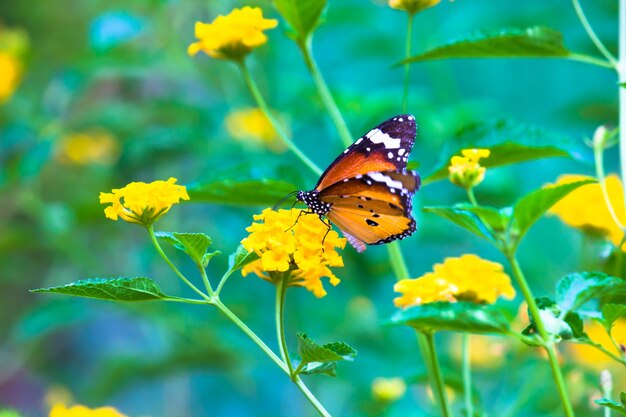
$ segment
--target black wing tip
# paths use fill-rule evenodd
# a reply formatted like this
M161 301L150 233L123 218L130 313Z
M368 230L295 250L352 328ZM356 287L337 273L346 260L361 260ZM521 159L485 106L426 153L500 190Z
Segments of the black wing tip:
M388 237L372 243L369 245L379 245L388 243L392 242L396 240L401 240L412 235L417 229L417 225L415 220L410 217L411 222L409 223L408 228L401 233L389 236Z
M409 140L411 144L412 144L416 136L417 128L415 117L410 114L401 114L390 118L380 124L377 128L384 133L388 134L392 137L397 138L401 138L405 140Z

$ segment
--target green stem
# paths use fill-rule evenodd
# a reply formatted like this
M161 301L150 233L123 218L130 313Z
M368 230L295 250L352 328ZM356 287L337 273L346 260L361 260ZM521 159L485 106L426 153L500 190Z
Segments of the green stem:
M478 206L478 203L475 196L473 189L473 187L471 187L466 189L468 199L473 206Z
M397 281L409 278L409 271L402 253L401 247L398 241L393 241L386 245L390 261L391 266Z
M410 68L410 64L405 62L404 67L404 85L402 105L402 110L405 114L408 109L409 82ZM411 45L412 41L412 31L414 16L415 14L407 13L408 18L407 29L406 43L405 56L406 59L410 58L412 49Z
M300 390L307 398L310 402L316 409L319 413L321 415L325 417L331 417L331 415L317 399L310 391L307 387L302 380L299 375L296 375L293 381Z
M619 146L620 166L622 178L622 184L626 184L626 85L617 86L619 90ZM617 65L618 80L620 84L626 83L626 0L619 0L619 33L618 37L619 49L619 62Z
M621 222L618 217L611 202L606 183L606 178L604 170L604 161L603 163L604 148L598 144L594 143L594 157L596 173L597 178L607 207L612 218L617 225L624 231L625 227Z
M552 372L554 381L558 391L566 417L574 417L574 413L569 399L565 383L558 361L554 344L549 335L542 320L538 306L513 251L508 251L505 255L509 262L514 276L521 290L530 311L531 316L548 355L548 359Z
M435 349L434 340L434 333L422 333L425 337L427 349L434 376L435 384L432 386L434 395L438 404L439 405L442 417L451 417L452 415L449 404L448 405L447 395L445 389L445 385Z
M617 61L615 57L611 54L602 42L597 36L586 17L582 8L578 0L572 0L573 5L577 15L589 37L594 44L601 53L609 62L614 69L617 65Z
M229 269L223 275L215 291L215 296L219 296L224 285L230 276L234 271L235 270Z
M318 67L312 53L312 37L309 36L305 39L296 41L300 49L307 67L312 76L323 104L338 132L342 142L347 147L351 145L353 141L352 136L341 113L338 108Z
M467 333L462 333L462 362L463 382L464 398L467 417L474 417L474 412L472 398L471 364L470 359L470 348L471 350L470 335Z
M311 169L315 174L320 175L322 174L322 170L303 153L287 135L281 125L272 114L259 89L251 76L246 64L244 60L237 63L248 88L257 104L275 130L279 137L291 151Z
M213 297L214 293L207 275L206 271L201 263L197 265L198 268L209 297Z
M266 344L229 309L218 299L214 299L213 303L219 310L241 330L273 361L285 374L290 375L288 367Z
M294 371L289 355L285 336L284 323L284 307L288 282L290 278L290 272L281 273L281 278L276 286L275 318L278 344L280 353L283 360L288 366L291 378L293 379Z
M170 260L164 252L159 244L154 232L153 226L149 224L146 228L149 234L151 240L154 246L159 254L162 258L181 280L205 300L211 300L211 298L205 294L189 281L178 269Z
M570 60L584 63L594 65L601 67L615 70L616 69L615 65L608 61L589 56L588 55L572 53L565 58Z

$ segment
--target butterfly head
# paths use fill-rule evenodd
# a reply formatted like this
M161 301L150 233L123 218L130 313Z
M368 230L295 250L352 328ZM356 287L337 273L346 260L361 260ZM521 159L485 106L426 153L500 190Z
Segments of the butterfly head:
M305 203L309 208L313 212L321 216L325 215L330 211L332 204L324 202L319 198L319 192L315 190L310 191L299 191L297 194L297 200Z

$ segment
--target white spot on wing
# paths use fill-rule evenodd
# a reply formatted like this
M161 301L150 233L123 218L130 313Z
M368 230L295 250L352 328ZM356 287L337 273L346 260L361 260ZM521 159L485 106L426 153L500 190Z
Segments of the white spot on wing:
M392 138L392 137L385 133L384 133L378 129L375 129L367 134L374 132L371 136L368 136L372 143L376 144L380 144L380 143L384 144L386 149L396 149L400 148L401 139Z
M363 140L362 136L361 138L360 138L356 141L354 145L356 145L360 144Z
M388 158L391 159L392 159L394 155L393 156L393 152L389 152L388 154Z
M403 122L404 121L403 118L399 118L398 120L399 122Z
M382 173L378 172L373 172L366 175L376 182L384 183L392 190L395 188L400 189L404 188L401 181L394 180L390 177Z
M367 137L369 139L373 136L378 132L380 132L380 130L376 128L371 130L364 136Z
M398 151L398 155L401 156L405 153L406 150L404 148L400 148Z

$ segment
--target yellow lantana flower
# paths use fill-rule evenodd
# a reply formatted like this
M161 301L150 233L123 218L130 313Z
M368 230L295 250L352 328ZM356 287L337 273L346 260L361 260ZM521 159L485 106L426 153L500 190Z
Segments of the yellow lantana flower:
M91 409L81 405L76 405L68 408L60 403L53 406L48 417L127 417L112 407L106 407Z
M23 67L21 62L15 57L7 53L0 52L0 104L9 100L17 88L21 79Z
M440 3L440 0L389 0L389 6L392 8L405 11L411 15L415 14L423 10L428 8L433 7Z
M302 210L296 209L275 211L268 208L258 215L253 216L255 221L246 230L251 234L242 240L241 244L250 252L256 252L261 258L243 268L242 273L245 276L251 272L266 280L275 283L282 279L283 273L290 272L289 286L302 286L318 297L322 297L326 295L321 278L328 277L332 285L336 285L341 281L331 272L330 267L343 267L343 259L334 248L345 248L346 239L340 238L337 232L331 230L315 215L302 214Z
M227 15L220 15L211 23L196 22L195 29L195 37L199 40L189 45L188 50L189 55L193 56L201 51L214 58L224 59L241 60L255 48L266 43L267 37L263 31L277 26L278 22L274 19L265 19L260 8L247 6L240 9L234 9Z
M463 156L453 156L450 161L450 165L448 168L450 181L454 184L467 189L474 187L481 183L485 177L486 168L481 166L479 162L480 159L489 157L491 151L487 149L465 149L461 152Z
M377 400L383 402L393 402L403 397L406 391L406 384L404 380L398 377L392 378L388 378L378 377L373 380L371 387L373 397Z
M580 186L558 202L548 212L557 216L565 223L576 228L603 233L614 245L619 246L625 234L612 217L605 200L599 182ZM618 176L612 174L607 176L605 182L610 202L618 219L626 225L626 216L623 187ZM560 176L555 185L565 184L590 178L585 176L568 174Z
M137 182L133 182L120 189L113 189L111 193L100 192L100 204L113 204L105 209L105 214L107 218L115 220L119 217L128 222L141 224L146 226L152 224L164 214L168 212L173 205L178 203L182 200L189 200L185 186L175 184L177 180L174 178L170 178L166 181L155 181L151 183Z
M485 260L473 254L467 254L457 258L446 258L443 263L435 264L433 271L428 273L417 279L405 279L395 283L394 290L402 295L394 300L394 304L398 307L406 308L411 306L440 301L448 302L465 301L494 304L499 296L511 299L515 297L515 291L511 285L510 278L505 272L501 264Z
M286 150L284 142L279 138L275 129L262 111L257 108L251 108L234 111L228 114L225 121L227 130L232 137L241 141L251 141L268 148L276 152L282 152Z
M57 147L57 157L61 162L69 164L82 165L98 164L105 165L110 164L116 161L119 155L119 146L114 136L105 130L93 129L69 134L61 138Z

